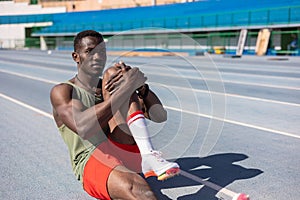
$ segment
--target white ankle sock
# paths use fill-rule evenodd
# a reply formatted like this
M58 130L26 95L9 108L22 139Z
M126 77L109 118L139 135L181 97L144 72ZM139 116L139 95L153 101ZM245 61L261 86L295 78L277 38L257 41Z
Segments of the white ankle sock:
M152 145L147 127L146 121L144 115L142 111L137 111L133 113L127 118L127 123L132 134L139 148L141 154L145 154L150 153L151 150L153 150L153 146Z

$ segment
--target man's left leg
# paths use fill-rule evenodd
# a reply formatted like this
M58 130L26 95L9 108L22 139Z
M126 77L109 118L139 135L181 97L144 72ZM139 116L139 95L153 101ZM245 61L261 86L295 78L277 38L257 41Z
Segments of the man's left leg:
M130 106L127 119L127 123L131 133L133 136L140 150L142 159L142 171L145 177L156 176L158 180L165 180L174 176L178 174L180 170L178 164L174 162L170 162L164 159L161 152L155 150L151 142L149 133L144 115L140 108L140 106L137 95L135 93L131 99Z
M115 120L116 117L120 118L122 116L119 112L109 123L112 133L110 136L111 139L117 142L125 144L133 144L136 142L138 146L141 153L142 159L142 170L145 176L146 177L153 176L157 176L159 180L164 180L174 176L178 174L180 170L178 164L174 162L169 162L162 158L162 156L160 152L154 150L150 140L150 137L143 112L141 112L141 108L136 94L133 94L130 99L128 113L127 122L117 124L116 121L120 122L122 119ZM103 82L105 82L105 79L116 73L116 68L109 68L104 75ZM103 92L104 99L108 98L110 94L104 90ZM123 105L128 107L128 105Z

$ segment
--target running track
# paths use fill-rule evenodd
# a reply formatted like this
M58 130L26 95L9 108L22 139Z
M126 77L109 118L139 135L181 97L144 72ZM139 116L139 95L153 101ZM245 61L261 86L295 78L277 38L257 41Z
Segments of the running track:
M159 199L193 199L214 200L218 197L230 199L229 195L241 192L249 194L253 200L297 200L300 183L300 131L300 58L290 57L286 60L277 61L267 57L245 56L239 59L225 58L220 55L192 57L178 57L127 57L121 58L109 57L108 64L121 60L130 65L140 67L147 76L150 87L159 95L168 112L169 120L163 124L148 123L154 145L163 152L168 159L176 159L183 169L182 175L161 183L152 178L148 179ZM51 54L41 51L12 51L0 50L0 87L1 173L1 199L92 199L82 191L80 183L76 181L71 171L67 150L55 127L51 114L51 108L49 100L49 91L54 84L65 81L74 75L76 69L69 52L55 52Z

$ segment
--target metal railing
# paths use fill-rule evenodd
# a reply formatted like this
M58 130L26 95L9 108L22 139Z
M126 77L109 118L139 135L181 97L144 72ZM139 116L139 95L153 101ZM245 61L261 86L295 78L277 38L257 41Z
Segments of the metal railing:
M123 20L108 22L93 22L85 21L83 22L77 21L73 24L68 23L64 24L65 23L54 24L53 26L42 29L40 31L36 31L36 35L46 34L75 33L87 29L94 29L104 33L108 33L124 31L136 29L145 29L153 27L158 27L167 29L184 30L198 30L200 31L206 29L224 29L224 30L236 27L266 26L273 25L285 26L291 24L300 24L300 6L294 6L292 7L287 7L264 9L248 10L233 12L214 13L183 16L179 16L160 18L151 18L147 19L138 18L135 20Z

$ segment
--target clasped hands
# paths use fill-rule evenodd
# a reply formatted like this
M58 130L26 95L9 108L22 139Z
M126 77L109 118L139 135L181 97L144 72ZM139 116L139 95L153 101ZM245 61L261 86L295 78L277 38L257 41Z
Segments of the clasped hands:
M129 91L131 95L137 88L139 88L144 85L147 79L144 74L144 73L140 71L138 67L130 68L132 67L126 65L124 62L120 61L121 62L117 63L112 67L114 67L116 72L110 76L109 80L105 82L105 86L104 87L111 95L115 93L118 90L124 90Z

